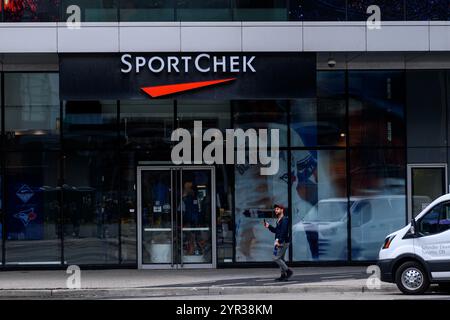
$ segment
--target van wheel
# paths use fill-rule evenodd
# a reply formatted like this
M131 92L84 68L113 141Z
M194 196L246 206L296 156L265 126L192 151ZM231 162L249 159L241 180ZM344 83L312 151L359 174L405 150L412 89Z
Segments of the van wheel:
M428 289L430 284L429 281L428 276L421 265L418 263L413 261L402 263L402 265L397 269L395 276L397 287L405 294L413 295L414 294L422 294Z

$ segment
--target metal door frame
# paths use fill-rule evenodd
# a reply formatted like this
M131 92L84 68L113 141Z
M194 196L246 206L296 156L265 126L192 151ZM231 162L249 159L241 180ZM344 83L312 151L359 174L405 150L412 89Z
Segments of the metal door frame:
M412 217L412 170L418 168L422 168L426 169L428 168L432 169L435 168L440 169L444 169L445 180L444 193L448 193L449 188L448 184L448 180L447 163L425 163L423 164L419 163L414 164L408 164L407 167L407 215L408 219L407 223L411 221Z
M217 263L216 250L217 252L216 241L216 191L215 166L193 166L147 165L141 165L137 167L137 234L138 269L211 269L216 268ZM182 180L182 171L186 171L188 170L209 170L211 174L211 233L212 249L212 263L196 264L188 264L184 263L177 264L173 263L174 250L172 253L172 263L164 264L143 264L142 261L142 183L142 171L169 171L171 174L171 187L173 190L174 177L174 173L179 173ZM171 194L171 205L172 225L172 250L175 245L173 243L174 223L174 218L176 214L173 204L174 201L172 189Z

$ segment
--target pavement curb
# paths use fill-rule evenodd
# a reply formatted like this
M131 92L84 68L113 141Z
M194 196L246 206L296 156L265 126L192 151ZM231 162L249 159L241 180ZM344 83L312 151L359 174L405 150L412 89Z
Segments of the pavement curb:
M207 287L173 287L130 288L108 289L104 288L98 289L56 289L4 290L0 290L0 299L90 299L113 298L134 298L178 296L188 296L228 295L235 294L294 293L347 293L351 292L368 293L378 292L399 293L398 289L394 286L382 287L379 289L370 290L364 286L351 286L325 285L317 286L306 285L302 286L290 286L224 287L217 286Z

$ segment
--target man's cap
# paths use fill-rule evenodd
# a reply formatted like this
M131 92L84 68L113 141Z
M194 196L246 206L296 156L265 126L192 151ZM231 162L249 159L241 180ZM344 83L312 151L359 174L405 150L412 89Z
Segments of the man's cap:
M279 208L283 210L285 210L285 207L284 206L279 204L275 204L274 207L274 209Z

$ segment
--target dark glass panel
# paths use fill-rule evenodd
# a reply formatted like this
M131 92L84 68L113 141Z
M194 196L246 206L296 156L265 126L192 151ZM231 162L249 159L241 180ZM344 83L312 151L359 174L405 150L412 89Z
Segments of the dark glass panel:
M232 19L231 0L177 0L176 16L176 20L181 21L231 21Z
M291 20L318 21L346 21L346 0L290 0L291 10Z
M368 146L404 146L405 142L405 91L404 72L398 71L349 71L349 122L350 146L359 146L363 145Z
M118 202L119 196L119 175L120 171L119 160L115 153L106 151L99 152L93 151L83 151L79 150L65 154L65 183L63 187L64 205L64 243L65 261L69 264L119 264L119 206Z
M120 0L120 21L175 21L175 0Z
M241 21L284 21L288 19L288 15L287 0L261 0L257 1L249 0L235 0L234 15L234 20Z
M10 152L6 156L6 264L61 264L61 259L60 196L61 190L58 186L59 167L59 153L47 152Z
M117 114L117 105L116 101L65 101L63 109L63 142L65 148L73 149L82 148L80 149L91 148L113 148L117 146L118 137Z

